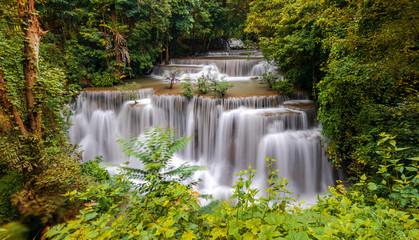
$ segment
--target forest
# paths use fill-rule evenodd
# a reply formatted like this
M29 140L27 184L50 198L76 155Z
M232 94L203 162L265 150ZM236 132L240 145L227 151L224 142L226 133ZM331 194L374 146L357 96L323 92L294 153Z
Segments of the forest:
M419 3L413 0L162 0L0 0L0 239L369 239L419 239L419 116L419 30ZM287 186L292 179L280 177L274 167L280 159L266 158L265 188L254 187L258 171L251 165L236 173L230 200L218 200L196 189L200 182L192 177L197 171L206 171L205 167L187 163L175 166L171 159L195 140L193 136L180 136L171 128L157 128L146 131L142 137L119 138L118 143L124 154L134 157L144 168L138 169L126 164L118 174L108 173L101 156L85 160L79 147L70 140L71 117L75 114L70 106L86 88L114 87L131 99L132 81L149 75L154 66L169 64L171 59L200 56L210 51L227 51L232 39L241 40L245 52L259 50L266 61L276 66L283 78L266 73L261 76L261 81L277 95L290 96L295 92L305 92L316 107L324 151L333 168L343 172L345 177L329 188L327 194L317 196L316 203L307 207ZM236 83L210 81L197 83L198 91L194 91L192 81L170 81L170 85L181 86L183 99L198 99L209 91L213 100L228 101L228 89Z

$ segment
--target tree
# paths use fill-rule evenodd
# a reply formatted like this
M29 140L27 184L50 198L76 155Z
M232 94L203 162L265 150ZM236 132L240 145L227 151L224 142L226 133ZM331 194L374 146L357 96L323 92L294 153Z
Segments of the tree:
M261 50L268 60L273 60L283 73L284 77L292 82L299 88L312 91L313 98L316 99L316 83L324 76L324 72L321 67L325 64L328 54L328 50L322 47L322 41L325 37L321 26L317 24L316 16L322 13L323 6L316 1L284 0L277 0L273 1L252 1L251 6L247 21L247 26L246 31L254 33L259 36Z
M173 88L173 84L179 81L180 81L180 77L182 76L183 72L181 70L177 69L174 69L176 70L166 71L163 77L166 82L169 82L169 87L167 88L171 89Z
M41 31L34 7L35 1L33 0L23 1L25 0L19 0L17 3L17 10L21 29L24 38L23 43L23 73L25 85L24 91L26 98L26 117L22 118L22 114L10 99L6 90L6 81L4 78L3 70L0 69L0 97L3 111L8 111L12 113L15 124L19 128L22 135L27 136L32 135L40 141L42 131L41 127L42 121L42 104L43 92L42 88L38 85L39 81L39 50L40 38L47 32ZM0 114L3 116L9 115L4 112Z
M356 5L340 0L340 4L330 5L319 19L319 23L327 29L329 37L324 40L324 45L331 50L326 75L318 85L320 90L319 99L320 106L319 117L322 124L323 132L329 139L329 151L333 160L336 164L349 165L352 173L358 177L367 171L375 172L376 168L371 170L372 160L377 159L375 142L379 133L384 132L398 136L399 143L404 146L410 146L410 154L417 153L416 140L419 135L417 128L417 114L418 110L417 89L419 72L417 67L418 54L417 47L419 39L415 19L410 16L417 16L418 12L415 2L403 1L355 1Z
M59 221L63 219L62 209L72 206L67 202L68 198L62 196L65 192L82 188L85 180L80 174L80 168L74 150L67 141L67 137L64 133L67 125L63 119L63 107L67 100L65 89L66 77L63 71L52 63L46 62L40 55L43 44L40 39L46 32L41 30L39 24L33 0L13 2L5 0L0 3L8 10L0 12L0 17L2 25L0 31L0 153L0 178L18 182L17 188L11 188L7 194L1 196L1 203L8 202L18 210L19 214L7 220L16 220L18 216L22 222L29 224L34 232L32 238L43 224Z
M417 152L415 146L419 133L416 127L418 107L417 94L418 76L417 59L418 33L415 18L418 14L417 4L409 0L395 1L316 1L286 0L264 1L255 0L250 3L250 12L247 19L247 30L258 35L263 54L269 59L273 59L283 72L285 78L306 89L312 88L314 97L318 96L319 118L322 124L322 132L327 138L328 153L334 164L349 167L352 174L358 177L366 172L376 173L373 162L377 159L375 143L380 132L386 132L392 135L397 135L402 145L411 147L410 154Z

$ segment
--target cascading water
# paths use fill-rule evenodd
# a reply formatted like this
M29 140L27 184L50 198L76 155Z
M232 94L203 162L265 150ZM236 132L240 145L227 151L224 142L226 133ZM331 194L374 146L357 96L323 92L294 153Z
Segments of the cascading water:
M264 186L266 176L265 157L277 159L275 167L280 168L280 176L291 178L290 189L298 194L313 194L325 191L328 186L334 184L334 172L327 160L320 143L321 136L319 130L314 127L315 109L309 100L295 100L291 101L281 96L216 99L197 97L191 99L181 96L158 96L153 94L153 90L148 89L137 91L136 101L126 99L118 92L82 92L73 108L75 113L70 131L71 140L82 146L84 159L89 160L100 154L106 162L121 163L126 161L116 142L118 137L126 137L133 134L138 136L151 126L174 127L178 135L195 136L186 148L177 154L177 158L209 167L207 171L203 171L198 175L202 179L201 192L210 193L217 198L226 198L231 192L230 188L234 183L234 175L251 165L260 171L255 180L256 186Z
M208 166L208 170L196 174L202 181L199 190L203 193L208 193L219 199L226 199L231 193L231 188L235 180L234 175L251 165L259 171L253 183L258 187L266 187L266 157L278 160L273 167L280 169L279 176L291 179L288 189L300 194L305 198L326 191L327 187L334 184L335 174L327 159L320 143L321 137L320 131L316 126L316 110L312 101L307 100L304 92L293 93L294 100L279 96L246 97L215 99L200 97L187 98L183 96L169 95L157 96L151 88L135 92L135 101L125 98L134 94L122 94L116 91L91 92L87 91L81 93L77 101L72 107L75 113L70 130L71 141L80 145L84 151L82 156L86 160L90 160L99 155L103 156L104 161L119 164L126 161L116 141L120 137L138 136L151 127L173 127L179 136L193 136L190 143L176 155L176 162L188 161L195 164ZM207 74L230 81L239 79L251 84L251 75L259 75L266 71L275 71L275 67L268 64L261 57L243 58L244 51L210 53L211 57L179 59L173 59L170 65L159 66L154 69L154 75L161 75L167 69L180 68L192 79L196 79L203 74ZM251 95L256 91L252 88Z
M170 64L166 65L158 65L153 70L152 75L158 77L162 76L167 71L178 69L184 73L183 78L189 77L187 78L195 79L209 71L215 73L227 81L238 81L249 80L253 77L257 77L267 70L271 70L272 66L266 63L266 62L259 52L255 51L243 51L235 50L237 51L223 52L210 52L207 56L196 58L175 58L170 60Z
M257 59L252 58L248 59L244 58L230 59L209 59L201 58L203 59L191 58L186 59L172 59L170 64L202 65L200 66L214 64L220 72L229 76L234 77L238 77L249 76L252 68L262 60L261 58L255 58Z

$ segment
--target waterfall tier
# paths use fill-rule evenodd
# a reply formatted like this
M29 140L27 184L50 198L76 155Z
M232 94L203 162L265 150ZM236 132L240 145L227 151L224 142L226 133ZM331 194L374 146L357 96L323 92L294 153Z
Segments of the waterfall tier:
M233 81L238 79L243 80L250 80L251 77L256 77L262 74L265 70L266 62L261 58L242 58L238 57L234 58L212 58L209 57L205 58L186 58L172 59L168 65L157 65L153 70L153 76L162 76L165 72L177 69L181 71L186 75L196 75L196 77L192 76L192 78L196 78L209 71L214 71L218 74L223 76L228 81Z
M152 126L173 127L179 135L195 136L183 151L176 156L182 160L208 166L209 170L202 174L202 190L220 197L224 191L233 185L235 174L251 165L261 172L255 181L258 186L264 186L265 157L277 158L276 167L280 168L280 176L292 179L290 186L297 194L324 192L328 185L333 185L334 177L333 169L328 162L320 143L321 137L319 130L315 128L315 110L313 102L306 100L287 101L286 97L279 96L214 99L199 97L188 98L181 96L154 96L152 90L136 91L136 101L130 100L118 92L82 92L73 107L75 113L70 130L71 141L82 146L84 160L90 160L101 154L106 162L121 163L125 161L116 141L120 137L127 137L132 134L138 136Z

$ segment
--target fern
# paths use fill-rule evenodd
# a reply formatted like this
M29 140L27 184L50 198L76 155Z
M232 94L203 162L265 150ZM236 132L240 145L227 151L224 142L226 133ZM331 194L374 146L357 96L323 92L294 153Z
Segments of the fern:
M165 129L158 127L144 133L144 135L140 138L132 136L128 139L120 139L118 140L124 152L129 156L139 159L143 164L143 169L139 169L125 166L124 169L129 178L143 181L143 183L139 183L139 189L144 193L151 191L156 184L169 184L173 182L183 182L191 178L196 171L206 169L201 166L190 166L189 164L185 163L178 167L174 167L171 163L171 159L176 152L184 148L193 137L181 137L176 139L176 134L174 130L170 128ZM192 183L185 183L190 187L197 182Z

